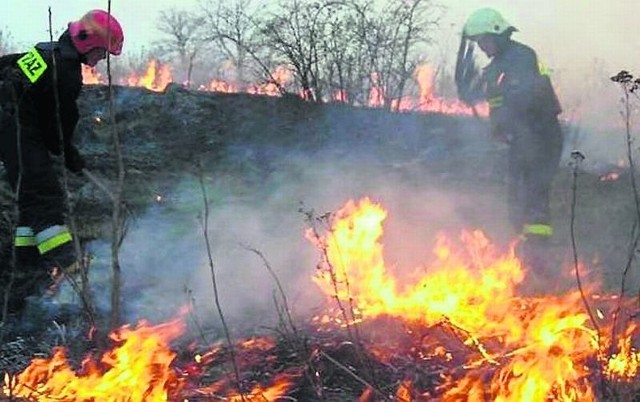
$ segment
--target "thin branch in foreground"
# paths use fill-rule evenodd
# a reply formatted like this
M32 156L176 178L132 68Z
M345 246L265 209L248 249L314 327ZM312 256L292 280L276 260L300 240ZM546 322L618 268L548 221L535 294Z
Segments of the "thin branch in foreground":
M350 369L326 353L320 350L319 354L326 359L349 375L357 381L363 385L373 390L378 394L385 400L393 400L389 396L384 394L381 390L371 384L361 377L356 374ZM409 401L399 400L402 402L411 402Z
M122 313L122 271L119 259L119 252L124 240L126 234L127 218L125 203L123 195L126 172L120 135L116 122L116 117L114 101L114 93L111 69L111 55L108 51L106 60L107 64L108 88L109 93L108 100L109 113L114 151L117 167L117 180L112 201L113 208L112 214L111 267L113 273L111 291L111 308L110 326L113 330L120 325ZM108 0L108 13L111 17L111 9L112 1ZM111 29L107 29L108 41L110 42ZM111 20L109 17L109 24Z
M640 88L640 78L636 78L628 72L623 70L616 75L610 78L613 82L617 82L621 87L623 91L623 110L621 114L624 121L627 158L629 166L630 178L631 185L633 192L636 217L631 234L631 242L621 280L618 302L613 314L611 343L609 347L611 353L614 352L616 345L615 343L619 316L622 310L622 305L626 290L626 283L629 272L636 258L636 252L640 239L640 197L635 174L635 165L632 147L633 140L631 130L631 119L632 111L630 99L631 94L638 96L637 92Z
M258 256L262 261L265 267L273 278L275 282L283 304L287 319L287 323L295 336L298 332L291 315L291 310L288 303L288 299L285 292L283 287L278 277L269 263L265 257L263 253L256 249L247 245L241 244L241 246L247 250L252 252Z
M572 198L570 218L570 228L572 248L573 255L574 271L577 284L581 297L583 303L593 325L597 332L598 342L599 344L601 338L600 329L584 292L580 270L577 248L577 244L575 232L575 225L576 215L578 179L579 168L581 163L586 157L579 151L573 151L571 154L573 169Z
M294 323L286 294L280 280L266 258L263 253L256 249L247 245L241 244L243 248L256 254L262 261L264 265L276 283L283 307L279 306L274 293L274 303L276 307L279 319L285 333L285 339L301 356L310 356L312 353L308 345L307 339L300 334ZM314 373L318 372L315 364L312 359L307 359L306 363L307 367L305 374L309 382L313 384L313 388L319 398L324 401L322 385Z
M199 173L198 178L201 190L203 201L204 215L202 221L202 228L211 276L215 305L222 324L225 336L229 349L230 358L234 373L238 391L243 402L246 400L241 386L241 379L238 365L236 361L236 356L228 325L227 325L220 300L216 273L210 239L208 234L209 208L209 202L204 179L203 169L200 162L198 168Z
M73 211L71 199L71 193L69 185L69 176L65 166L62 169L62 177L64 192L64 203L66 211L69 213L68 219L71 230L74 235L73 240L76 257L76 262L79 266L82 286L78 286L71 278L69 278L75 293L79 296L86 314L92 327L96 327L96 309L88 278L88 259L83 258L84 251L78 236L78 226ZM65 160L64 134L60 106L60 101L57 60L55 50L51 52L53 72L52 77L56 119L56 126L62 160ZM50 6L48 12L49 36L50 42L53 44L52 11ZM61 271L61 275L67 275Z
M321 223L327 225L327 231L331 232L333 229L333 224L332 220L335 216L330 213L325 214L319 217L315 216L313 211L305 211L302 207L299 212L303 213L310 227L311 234L321 253L321 261L318 267L328 273L330 278L334 293L334 297L345 323L345 327L349 338L356 347L356 355L361 365L369 376L371 382L375 382L376 378L376 373L370 360L365 353L363 344L358 325L355 323L356 313L356 308L355 301L351 294L349 279L346 271L344 261L341 265L342 269L340 273L342 277L343 285L348 302L344 303L340 296L341 281L338 277L338 269L330 259L328 251L329 246L326 240L319 232L317 227L317 223ZM342 258L342 253L338 249L338 253Z
M14 117L16 126L16 150L18 157L18 173L14 195L12 216L10 228L12 236L16 236L16 228L18 224L20 195L22 178L23 166L21 139L22 128L19 117L20 113L19 102L14 88L11 88L11 95L15 105ZM17 258L15 242L15 237L12 237L13 241L10 264L11 271L9 280L4 289L1 322L5 324L8 317L9 300L15 280L17 265ZM0 332L0 342L3 340L4 332Z

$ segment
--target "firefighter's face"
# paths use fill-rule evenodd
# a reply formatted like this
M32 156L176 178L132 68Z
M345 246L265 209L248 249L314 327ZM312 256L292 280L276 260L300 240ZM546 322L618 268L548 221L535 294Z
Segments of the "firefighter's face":
M105 59L106 57L106 50L103 48L94 48L84 55L86 60L85 64L91 67L95 67L99 61Z
M476 37L475 39L481 49L488 57L492 57L497 54L498 48L495 36L488 34L484 34Z

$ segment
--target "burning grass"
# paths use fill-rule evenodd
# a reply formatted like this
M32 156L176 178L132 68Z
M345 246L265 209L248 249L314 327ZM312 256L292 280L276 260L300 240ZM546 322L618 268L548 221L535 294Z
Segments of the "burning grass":
M322 231L313 225L306 234L321 253L321 262L313 279L330 301L325 311L313 317L296 330L234 341L232 355L228 344L205 345L191 340L184 346L177 345L184 336L184 317L157 325L146 323L122 327L110 335L111 350L87 355L79 364L70 363L63 348L53 349L51 357L33 359L27 368L13 376L6 374L1 392L6 400L69 401L140 401L195 400L260 401L292 400L499 401L581 401L631 397L636 394L640 356L636 350L638 331L633 319L637 305L591 292L586 296L574 291L553 295L522 296L520 289L526 282L527 270L514 255L513 247L503 253L479 231L464 232L458 242L441 235L436 241L433 260L410 275L399 279L385 264L381 240L386 210L368 199L348 202L342 209L315 222L327 223ZM594 323L586 313L583 295L597 315ZM233 354L241 377L235 378L228 361ZM618 314L615 331L611 328L614 314Z

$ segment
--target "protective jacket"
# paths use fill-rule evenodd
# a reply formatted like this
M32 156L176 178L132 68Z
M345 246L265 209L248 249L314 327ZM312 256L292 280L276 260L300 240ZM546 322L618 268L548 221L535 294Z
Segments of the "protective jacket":
M551 83L548 72L539 62L536 53L530 47L503 36L498 36L499 50L482 72L479 88L489 104L491 129L494 136L509 144L509 195L510 217L515 229L525 235L548 237L553 233L549 215L549 198L552 181L557 171L562 151L562 131L557 117L561 110L559 102Z
M2 104L13 103L17 100L17 108L20 112L20 120L25 124L40 131L42 138L50 152L56 155L60 155L60 144L56 104L54 93L54 64L52 58L54 51L56 55L57 78L59 101L58 99L60 122L64 139L65 151L70 149L74 153L72 144L73 132L78 121L79 115L76 101L79 96L82 86L81 57L74 48L69 36L65 33L60 38L58 42L45 42L37 44L35 48L46 65L42 74L34 79L33 75L28 77L17 62L28 53L12 54L0 57L0 80L10 83L14 92L15 100L9 92L9 88L4 88L2 96ZM42 62L35 59L28 64L36 75L38 70L43 68Z
M551 84L548 73L538 60L536 54L530 47L509 39L504 42L500 50L483 72L483 81L485 85L485 97L489 103L492 123L512 134L516 134L522 122L529 123L540 118L544 119L555 118L561 111L561 107Z
M64 223L65 210L63 193L51 155L59 155L64 151L66 168L77 173L83 169L83 160L72 142L74 130L79 118L78 108L76 102L82 88L81 56L75 49L67 31L55 42L40 43L28 52L0 57L0 158L5 166L10 184L17 195L19 214L15 242L17 247L37 246L39 253L58 267L71 263L75 258L71 249L71 235Z

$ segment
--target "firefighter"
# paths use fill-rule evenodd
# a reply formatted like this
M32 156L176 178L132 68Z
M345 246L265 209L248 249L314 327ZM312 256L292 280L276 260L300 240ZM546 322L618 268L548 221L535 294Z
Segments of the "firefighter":
M91 10L78 20L70 23L57 42L42 42L23 53L6 55L0 58L0 159L4 165L10 185L15 194L18 214L14 242L17 266L14 272L14 287L28 289L26 293L39 293L50 273L63 272L78 265L72 235L65 223L65 204L63 191L53 156L63 155L64 166L71 172L81 174L86 164L72 140L79 114L76 102L82 87L82 64L93 66L106 57L106 51L116 56L121 53L124 38L121 24L104 10ZM36 263L30 257L36 255Z
M548 74L531 48L510 38L516 30L499 12L490 8L482 8L471 14L464 26L456 70L456 82L460 99L471 105L484 101L488 101L490 113L489 119L492 138L508 144L508 193L509 217L512 225L521 238L522 254L525 263L534 271L544 275L544 256L546 245L553 233L550 217L549 204L551 184L559 166L563 144L563 137L558 118L561 108ZM473 49L476 44L491 61L479 73L473 62Z

